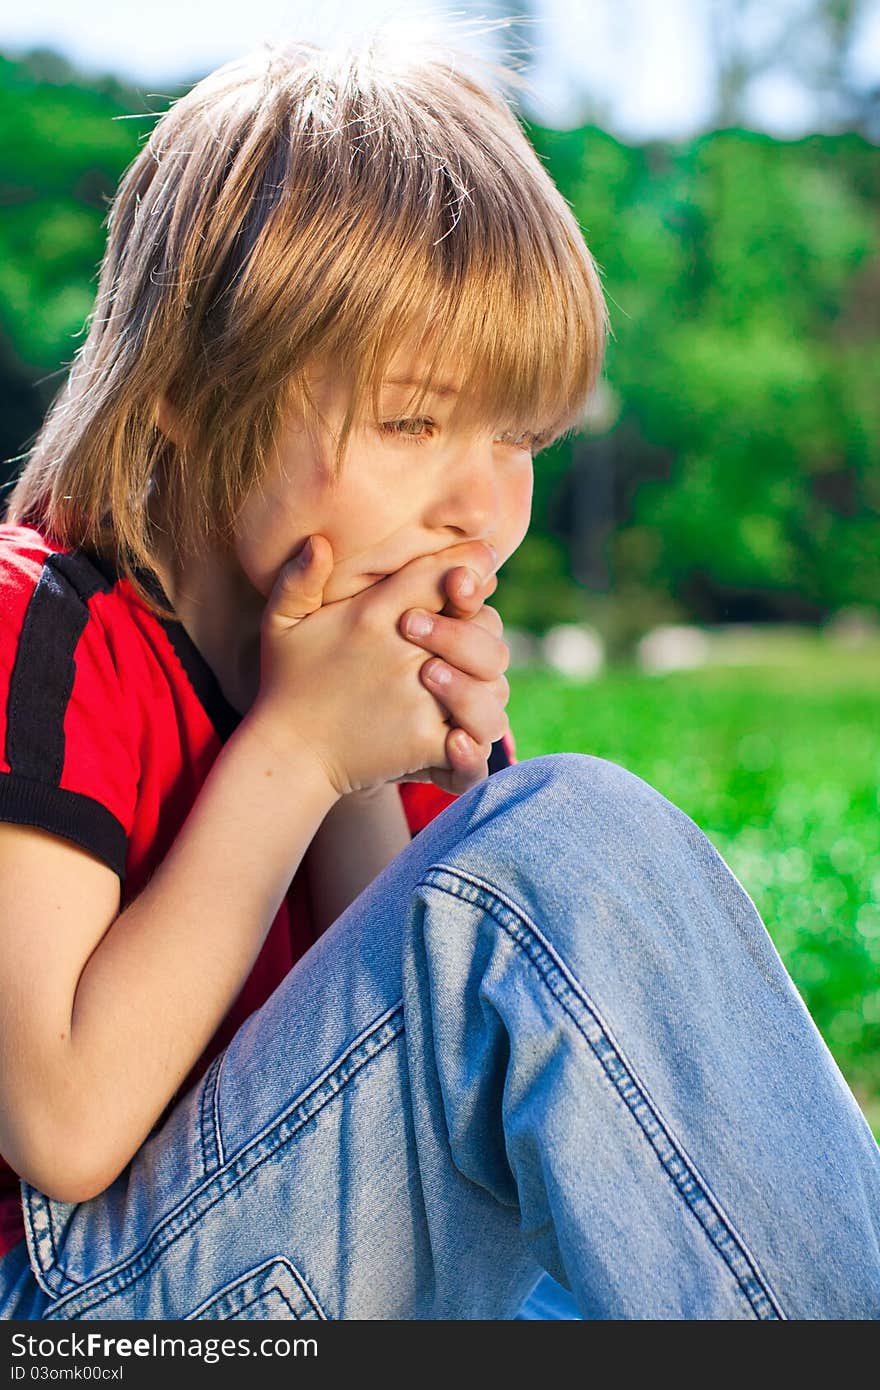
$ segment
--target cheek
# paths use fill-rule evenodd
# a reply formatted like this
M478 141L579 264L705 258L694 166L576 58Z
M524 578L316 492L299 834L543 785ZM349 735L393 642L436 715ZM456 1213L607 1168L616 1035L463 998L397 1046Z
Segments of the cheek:
M292 522L285 525L279 515L279 509L266 509L246 508L242 514L236 534L235 551L239 567L251 586L266 599L271 592L279 570L296 551L305 539L305 533L300 534L301 527Z
M265 599L269 597L282 561L275 565L267 564L265 558L245 544L239 543L235 548L240 571L253 589Z
M505 500L504 509L504 528L506 532L505 541L514 550L523 540L530 524L533 492L533 471L530 467L510 480Z

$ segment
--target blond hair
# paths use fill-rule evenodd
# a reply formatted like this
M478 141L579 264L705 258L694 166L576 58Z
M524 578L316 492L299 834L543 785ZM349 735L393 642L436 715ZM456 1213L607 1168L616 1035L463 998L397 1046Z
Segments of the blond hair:
M108 549L143 601L162 617L174 617L141 586L135 571L153 571L157 556L156 497L176 555L199 554L206 542L231 545L238 511L265 469L283 414L293 405L315 413L304 375L316 360L332 360L352 388L332 470L337 477L351 430L366 400L376 413L380 386L394 351L409 338L431 348L415 408L450 363L461 388L450 423L489 422L544 447L577 426L601 367L607 314L596 270L570 207L541 164L500 86L468 73L466 55L432 50L390 57L375 38L366 47L329 52L305 41L268 45L215 71L169 106L121 180L107 219L108 239L88 331L10 494L5 520L43 529L61 545ZM156 406L163 394L177 413L187 442L173 441L157 427ZM514 71L487 63L486 70L515 86Z

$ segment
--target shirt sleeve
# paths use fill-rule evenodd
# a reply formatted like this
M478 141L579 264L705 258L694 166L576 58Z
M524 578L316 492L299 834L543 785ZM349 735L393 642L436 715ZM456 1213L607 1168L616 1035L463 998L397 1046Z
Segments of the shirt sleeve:
M448 792L432 783L411 783L399 783L399 789L411 835L415 835L427 825L449 805L457 799L456 794ZM517 761L514 735L510 732L493 744L488 766L490 776L504 767L514 765Z
M123 881L140 777L139 746L103 622L89 607L91 571L78 565L76 556L54 553L43 564L35 583L14 583L5 573L0 604L0 820L42 828L78 844L106 863Z

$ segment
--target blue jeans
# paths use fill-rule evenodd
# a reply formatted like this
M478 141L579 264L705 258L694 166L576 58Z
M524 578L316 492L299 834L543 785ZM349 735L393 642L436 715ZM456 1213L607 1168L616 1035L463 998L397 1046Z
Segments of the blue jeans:
M749 897L697 825L642 779L603 759L561 752L506 767L456 800L399 855L301 959L105 1192L79 1205L52 1200L22 1183L29 1242L0 1261L0 1314L49 1319L498 1319L548 1315L546 1296L568 1289L582 1318L872 1318L880 1316L880 1153L867 1124L782 964Z

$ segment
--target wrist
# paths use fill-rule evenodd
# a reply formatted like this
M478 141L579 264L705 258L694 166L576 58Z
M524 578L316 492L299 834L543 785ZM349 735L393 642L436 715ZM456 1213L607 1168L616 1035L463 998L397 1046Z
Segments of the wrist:
M244 718L232 737L238 736L247 740L264 762L266 778L277 774L286 778L308 776L318 793L325 798L329 807L339 802L343 795L336 785L331 770L319 752L304 739L287 728L282 729L255 704Z

